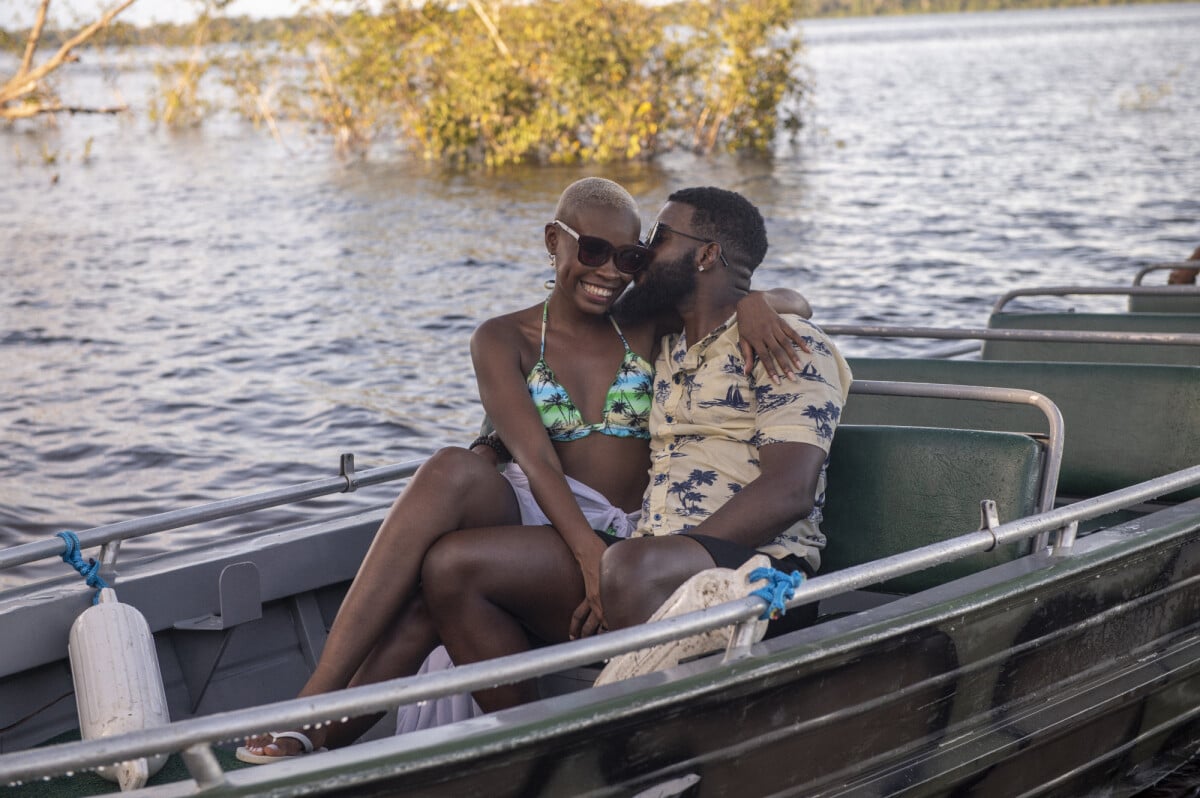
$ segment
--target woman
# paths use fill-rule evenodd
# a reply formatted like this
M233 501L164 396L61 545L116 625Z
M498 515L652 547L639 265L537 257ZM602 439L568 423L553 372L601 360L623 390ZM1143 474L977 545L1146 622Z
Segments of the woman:
M439 641L421 593L420 571L426 553L441 536L458 529L549 523L570 548L596 626L604 623L599 598L599 563L607 544L600 535L628 536L646 484L648 456L648 418L656 328L651 321L618 326L607 313L634 273L648 262L652 253L639 243L640 220L635 200L615 182L587 177L565 189L543 237L556 280L546 301L484 322L472 336L471 351L483 406L517 463L500 474L489 459L460 448L442 449L419 469L386 516L338 613L317 666L299 695L306 696L412 674ZM377 720L369 716L304 734L293 732L253 736L237 754L244 761L261 762L353 741ZM749 317L773 317L758 294L739 310ZM775 338L787 325L769 325L760 350L784 351ZM807 310L807 303L791 291L785 311Z

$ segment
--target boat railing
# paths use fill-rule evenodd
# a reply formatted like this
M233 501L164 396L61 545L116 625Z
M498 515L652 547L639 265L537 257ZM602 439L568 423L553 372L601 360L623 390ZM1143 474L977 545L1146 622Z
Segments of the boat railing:
M1137 286L1142 285L1143 278L1148 274L1157 271L1166 271L1180 269L1196 269L1200 268L1200 262L1193 260L1191 261L1183 261L1153 264L1143 267L1138 271L1133 279L1133 285ZM1175 289L1182 288L1186 288L1186 286L1174 286Z
M821 328L828 334L836 336L856 336L878 338L918 338L948 340L986 340L1039 341L1069 343L1147 344L1181 346L1200 346L1200 333L1049 330L1025 329L963 328L945 328L897 325L860 325L822 324ZM1200 288L1193 292L1200 297ZM1146 289L1158 292L1163 289Z
M115 561L120 542L156 533L245 514L259 510L282 506L337 493L349 493L361 488L411 476L425 460L414 460L356 472L353 454L342 454L339 475L281 488L101 526L77 533L81 550L100 545L102 570L111 567ZM0 569L60 556L65 552L65 543L58 536L0 550Z
M431 674L403 678L317 696L292 699L268 705L213 714L122 735L56 745L0 755L0 784L14 784L162 753L180 753L199 789L220 786L225 776L210 746L273 728L294 728L387 710L394 707L526 680L535 676L589 664L620 654L736 624L724 661L734 661L753 655L748 630L764 609L761 599L748 597L673 618ZM1084 521L1200 483L1200 465L1033 516L1014 520L805 581L786 605L789 609L1056 530L1061 534L1050 556L1069 556L1071 539L1062 532Z
M1051 286L1032 288L1013 289L1000 297L993 307L992 312L999 313L1009 302L1018 297L1039 296L1166 296L1177 297L1181 296L1200 297L1200 287L1184 285L1167 285L1149 286L1141 285L1136 283L1132 286ZM1192 262L1191 268L1200 268L1196 262Z

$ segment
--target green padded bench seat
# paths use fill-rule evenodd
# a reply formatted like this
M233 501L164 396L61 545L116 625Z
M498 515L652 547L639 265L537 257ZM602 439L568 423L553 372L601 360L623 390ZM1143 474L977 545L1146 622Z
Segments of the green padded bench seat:
M831 447L827 477L826 503L821 527L828 540L819 573L827 573L962 535L980 527L980 501L986 499L996 500L1001 523L1036 513L1042 464L1042 446L1030 437L1014 433L915 427L842 425L838 427ZM894 593L912 593L1005 562L1030 551L1031 543L1024 541L897 578L870 589ZM872 397L851 396L850 404Z
M986 360L1023 361L1060 361L1115 363L1144 363L1200 366L1200 346L1177 346L1145 344L1078 343L1041 341L989 340L983 343L981 358ZM1151 332L1200 334L1200 314L1135 313L1117 314L1091 313L1017 313L992 313L987 324L992 329L1045 330L1100 332Z
M1058 406L1064 418L1064 451L1058 486L1059 495L1071 497L1094 496L1200 464L1200 367L1101 363L1052 363L886 358L848 358L856 379L924 382L1023 388L1044 394ZM843 410L842 423L913 425L1045 433L1045 420L1035 408L953 400L854 395ZM1200 496L1200 487L1172 494L1173 500Z

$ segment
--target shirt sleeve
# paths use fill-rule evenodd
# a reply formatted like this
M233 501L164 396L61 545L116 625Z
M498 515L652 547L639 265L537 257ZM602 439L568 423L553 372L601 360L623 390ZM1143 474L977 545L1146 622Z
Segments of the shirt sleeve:
M818 328L799 318L787 317L794 327L800 331L812 351L810 355L801 352L801 367L796 380L784 378L779 385L773 384L761 363L755 365L753 374L756 403L755 445L759 447L774 443L808 443L828 452L845 402L852 377L847 364L832 342Z

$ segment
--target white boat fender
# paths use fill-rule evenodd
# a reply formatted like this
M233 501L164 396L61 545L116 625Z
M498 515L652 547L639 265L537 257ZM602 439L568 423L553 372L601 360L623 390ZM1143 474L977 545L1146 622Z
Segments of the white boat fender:
M170 722L164 687L152 636L147 621L136 608L119 602L113 589L105 587L99 590L98 603L82 612L70 629L69 651L81 736L85 741L165 725ZM167 755L156 755L97 769L103 777L119 784L122 791L141 788L165 763Z

